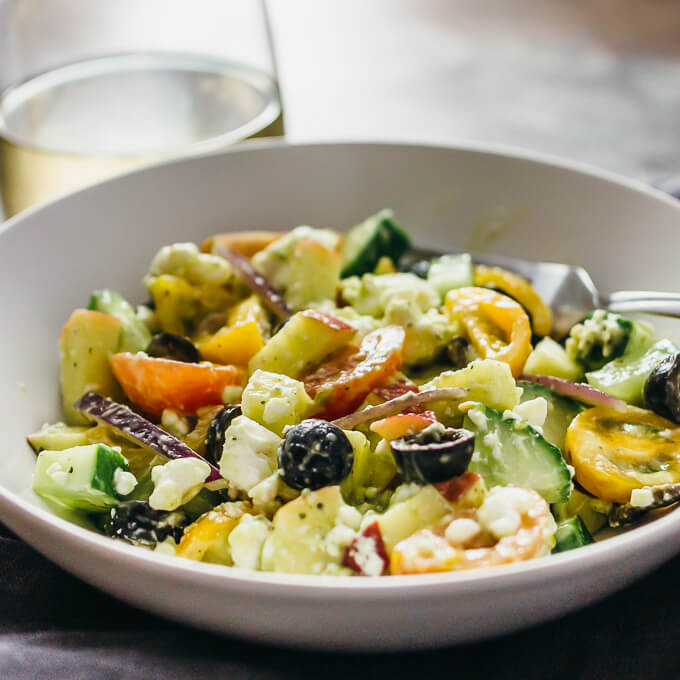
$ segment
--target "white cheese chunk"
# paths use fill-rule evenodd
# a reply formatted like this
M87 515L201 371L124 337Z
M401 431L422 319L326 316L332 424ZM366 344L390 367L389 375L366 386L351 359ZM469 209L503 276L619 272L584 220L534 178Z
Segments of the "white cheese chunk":
M514 487L498 487L491 488L478 511L478 519L481 526L498 539L515 534L521 525L522 515L530 509L536 502L535 496L526 489Z
M119 496L125 496L131 493L137 485L137 480L133 474L120 468L116 468L113 479L115 491Z
M445 531L445 536L448 541L453 544L462 544L472 539L480 533L481 528L475 520L468 518L459 518L453 520L448 526Z
M261 515L255 516L248 514L244 514L237 525L229 535L228 541L234 566L250 570L256 570L260 568L260 558L263 544L271 529L271 522L265 517Z
M548 404L546 399L542 397L538 397L519 404L512 409L512 412L527 422L541 433L548 411Z
M197 495L210 472L210 467L206 462L195 458L183 458L170 461L166 464L154 467L151 472L154 489L149 499L151 507L158 510L173 510L187 502Z
M630 498L630 505L634 507L644 508L654 504L654 496L651 487L642 487L644 488L633 489Z
M237 416L225 433L225 441L220 462L220 470L227 481L231 490L239 492L247 492L272 474L277 469L277 456L281 439L265 427L245 416Z
M156 276L166 274L174 275L185 279L192 283L214 285L221 285L227 282L232 276L232 269L228 262L224 259L215 255L202 253L194 243L186 242L163 246L152 260L150 267L150 276Z

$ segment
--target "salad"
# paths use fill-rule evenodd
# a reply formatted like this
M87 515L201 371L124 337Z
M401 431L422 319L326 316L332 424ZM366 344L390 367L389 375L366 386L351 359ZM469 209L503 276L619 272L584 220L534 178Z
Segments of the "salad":
M27 436L37 456L32 488L44 499L78 512L97 532L151 550L242 569L307 574L376 576L464 570L528 560L586 545L603 529L631 524L680 500L680 351L645 322L597 309L571 328L567 339L553 340L551 311L528 281L510 271L476 263L468 253L445 254L425 261L413 257L409 236L386 210L343 233L301 225L286 233L254 232L219 234L199 245L178 242L159 248L143 281L150 302L135 308L113 289L96 290L67 320L58 339L64 419Z

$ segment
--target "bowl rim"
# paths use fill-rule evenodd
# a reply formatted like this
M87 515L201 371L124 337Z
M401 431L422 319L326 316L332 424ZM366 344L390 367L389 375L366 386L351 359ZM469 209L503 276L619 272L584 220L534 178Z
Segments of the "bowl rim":
M426 593L452 591L494 590L558 578L590 568L603 567L616 560L662 544L675 533L680 535L680 512L672 511L645 524L574 551L548 555L528 561L465 571L410 575L398 575L369 579L339 578L335 576L292 574L254 571L182 559L139 548L107 537L73 523L35 505L2 485L0 480L0 517L28 543L41 552L41 545L20 529L12 514L20 516L27 526L38 524L48 527L58 539L79 544L88 552L114 556L123 563L168 577L224 587L231 585L256 591L262 588L275 589L280 596L295 599L316 599L321 595L328 598L345 600L354 593L363 600L368 596L378 599L390 598L395 588L405 597L420 597ZM285 139L254 139L222 151L212 151L163 161L118 175L28 209L0 224L0 237L37 215L50 211L52 206L140 173L152 173L159 168L199 162L203 159L234 154L266 153L282 149L385 148L467 152L525 161L565 170L610 183L661 201L676 210L680 220L680 202L643 182L585 163L507 145L466 140L443 144L407 141L316 141L292 143Z
M573 172L638 192L657 199L680 212L680 201L641 179L625 175L584 161L519 146L473 139L453 139L441 144L430 140L420 141L416 138L399 140L380 139L375 141L356 139L307 140L300 142L290 141L284 137L274 138L258 138L248 139L227 148L174 156L157 160L141 167L131 169L111 177L102 179L73 191L55 197L28 208L0 223L0 235L17 224L49 209L54 205L96 190L101 186L175 165L187 164L209 158L275 150L367 147L462 152L508 158Z

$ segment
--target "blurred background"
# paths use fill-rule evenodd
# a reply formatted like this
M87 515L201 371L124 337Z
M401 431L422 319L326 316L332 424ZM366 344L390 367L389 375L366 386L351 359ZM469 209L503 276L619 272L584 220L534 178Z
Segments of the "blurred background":
M680 4L675 0L319 0L289 0L268 3L273 50L268 56L269 28L251 14L258 0L243 3L214 0L169 0L165 3L99 0L0 0L0 85L5 90L59 64L92 55L129 50L167 48L222 58L234 44L256 46L236 56L279 79L286 137L292 142L319 140L387 140L444 143L479 141L524 147L576 159L648 181L657 181L676 173L680 144ZM38 199L55 178L17 162L6 150L0 157L6 205L9 181L31 181L31 194L6 212L15 212ZM207 148L199 145L161 149L161 154L136 153L135 163L123 163L121 168ZM31 108L29 119L34 126L46 115L52 95ZM17 108L9 112L5 95L4 136L17 143L17 129L9 129ZM273 128L260 124L254 134L279 134L284 131L280 119ZM212 145L217 149L254 133L242 131ZM80 143L86 144L89 125L81 120L76 133ZM75 185L97 178L99 171L80 172ZM211 138L218 137L219 122L212 118ZM229 5L240 7L233 16L223 15ZM98 99L100 112L112 108ZM151 98L147 87L137 99ZM0 133L4 123L0 100Z
M675 0L380 0L316 0L289 0L270 5L275 32L288 134L291 139L324 138L402 138L441 142L472 139L527 147L573 158L643 178L676 171L680 140L680 3Z

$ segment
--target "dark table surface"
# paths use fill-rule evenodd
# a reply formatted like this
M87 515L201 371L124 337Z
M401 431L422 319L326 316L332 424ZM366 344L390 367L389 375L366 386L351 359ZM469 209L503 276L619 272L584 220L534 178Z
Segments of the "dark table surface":
M528 147L577 159L650 181L676 172L680 149L680 8L677 0L339 0L289 0L271 5L290 140L381 139L453 143L458 139L475 139ZM593 606L552 623L498 639L431 652L356 656L282 650L186 629L124 605L70 577L0 527L0 678L162 679L175 678L373 678L459 676L470 678L671 679L680 677L680 557L672 561L633 586Z

